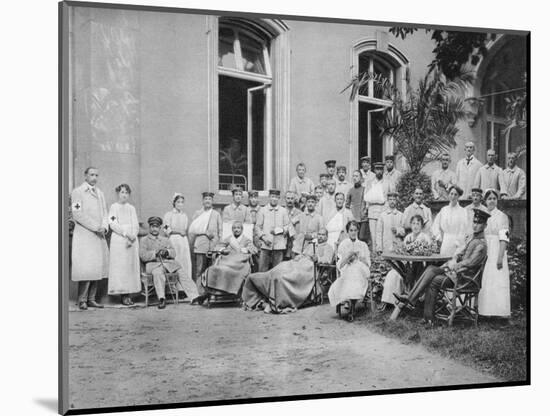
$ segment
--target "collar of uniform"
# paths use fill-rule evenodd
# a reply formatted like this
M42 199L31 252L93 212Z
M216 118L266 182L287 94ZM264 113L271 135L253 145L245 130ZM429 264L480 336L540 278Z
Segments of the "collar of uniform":
M297 181L302 184L305 183L306 179L305 176L303 179L298 176L295 177L296 181Z
M337 185L340 184L348 184L347 180L344 179L343 181L337 181Z
M484 231L479 231L481 232L475 233L473 234L471 239L474 240L479 239L483 239L485 238L485 234Z
M269 210L272 211L278 211L279 207L280 207L279 205L273 206L269 205Z
M150 239L155 240L159 239L160 235L160 234L156 236L155 236L150 233L148 233L147 236Z
M425 207L423 203L419 204L418 204L415 202L414 201L411 205L414 207L412 208L417 208L424 209L424 207Z
M233 202L232 201L231 206L234 209L241 209L239 208L243 207L242 203L238 205Z
M385 211L389 214L391 214L396 215L398 212L397 208L389 208Z
M304 211L304 214L312 217L316 214L316 211L314 210L311 212L309 212L306 208L306 211Z
M85 190L86 191L96 190L95 186L93 186L87 182L84 182Z
M509 172L515 172L517 170L518 166L517 165L512 168L507 167L506 171Z
M494 169L496 168L496 164L491 165L487 164L486 163L483 167L486 169Z
M172 212L176 214L183 214L183 210L182 212L179 211L175 208L173 208Z
M258 211L260 207L259 205L258 205L254 207L250 206L248 208L252 211Z

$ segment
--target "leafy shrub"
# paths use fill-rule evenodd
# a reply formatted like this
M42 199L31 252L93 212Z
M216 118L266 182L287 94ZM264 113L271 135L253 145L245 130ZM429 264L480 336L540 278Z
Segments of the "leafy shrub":
M510 274L511 307L515 311L521 311L525 310L527 298L527 260L527 247L525 239L517 237L512 237L507 249L508 263Z
M412 202L415 189L419 186L424 192L424 200L429 202L432 198L431 183L431 178L423 172L415 173L411 171L408 171L402 174L397 184L397 192L399 196L398 209L402 211Z

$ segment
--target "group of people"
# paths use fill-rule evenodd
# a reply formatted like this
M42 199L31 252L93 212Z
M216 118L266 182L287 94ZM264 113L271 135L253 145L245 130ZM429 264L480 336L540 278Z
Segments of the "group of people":
M248 190L248 205L243 204L244 190L236 187L232 191L232 202L220 212L213 208L214 195L211 191L202 193L202 206L189 220L184 210L185 196L179 193L173 194L172 207L162 218L155 216L148 219L149 232L138 241L139 223L135 208L128 202L131 192L130 185L122 184L116 188L118 200L107 210L103 193L96 187L99 171L93 167L86 169L84 183L71 192L72 214L75 224L72 247L72 280L78 282L78 304L80 309L103 307L96 299L98 280L108 277L108 294L121 296L121 302L126 305L134 304L131 295L141 290L140 270L151 274L161 310L166 306L165 291L166 273L177 273L178 288L192 304L201 304L212 290L241 297L245 309L279 313L295 310L307 302L317 281L314 277L316 265L335 263L338 277L328 289L329 302L335 306L363 298L369 285L371 254L395 250L398 245L419 240L430 241L434 238L441 241L441 254L453 256L452 272L470 256L468 234L486 242L487 259L480 296L480 313L486 315L509 316L510 312L509 283L506 250L508 239L508 217L496 208L498 199L507 195L514 198L524 196L525 180L515 162L514 155L509 156L509 169L494 175L494 158L488 158L488 169L473 171L473 146L469 142L466 146L467 162L459 162L457 175L448 170L449 156L444 154L441 170L433 173L433 190L438 199L448 199L449 203L433 219L431 209L424 204L424 191L419 188L414 191L413 202L401 213L397 208L398 196L396 189L401 173L395 168L393 155L386 156L385 163L375 163L372 172L369 157L361 157L361 168L353 172L348 182L346 166L336 166L336 160L325 161L326 173L320 174L318 186L308 177L305 164L299 163L286 192L274 189L269 191L267 204L260 207L258 191ZM431 277L422 279L423 285L408 297L403 292L405 286L402 277L393 270L386 277L381 301L394 305L396 301L414 303L417 299L415 293L424 291L441 271L431 271ZM472 198L472 204L462 209L458 202L466 194ZM109 248L105 237L110 228L111 234ZM212 264L212 253L217 253L219 259ZM192 252L194 256L194 273L191 258ZM479 223L484 223L481 235Z

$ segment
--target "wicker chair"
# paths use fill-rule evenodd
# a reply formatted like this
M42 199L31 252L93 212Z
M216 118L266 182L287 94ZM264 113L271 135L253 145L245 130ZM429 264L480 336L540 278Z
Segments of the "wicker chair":
M458 276L458 284L451 287L440 287L438 294L438 299L436 303L435 317L440 320L447 322L448 326L452 326L455 321L463 321L472 322L477 327L479 313L478 308L478 297L481 286L482 275L485 265L487 259L485 258L476 271L472 278L462 275Z

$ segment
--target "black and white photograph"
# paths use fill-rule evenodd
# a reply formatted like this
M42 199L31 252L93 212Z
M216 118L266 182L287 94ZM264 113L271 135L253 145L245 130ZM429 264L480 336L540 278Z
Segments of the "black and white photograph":
M518 30L445 26L312 17L67 1L59 3L60 77L60 323L60 413L138 410L297 399L529 385L530 280L530 31Z

